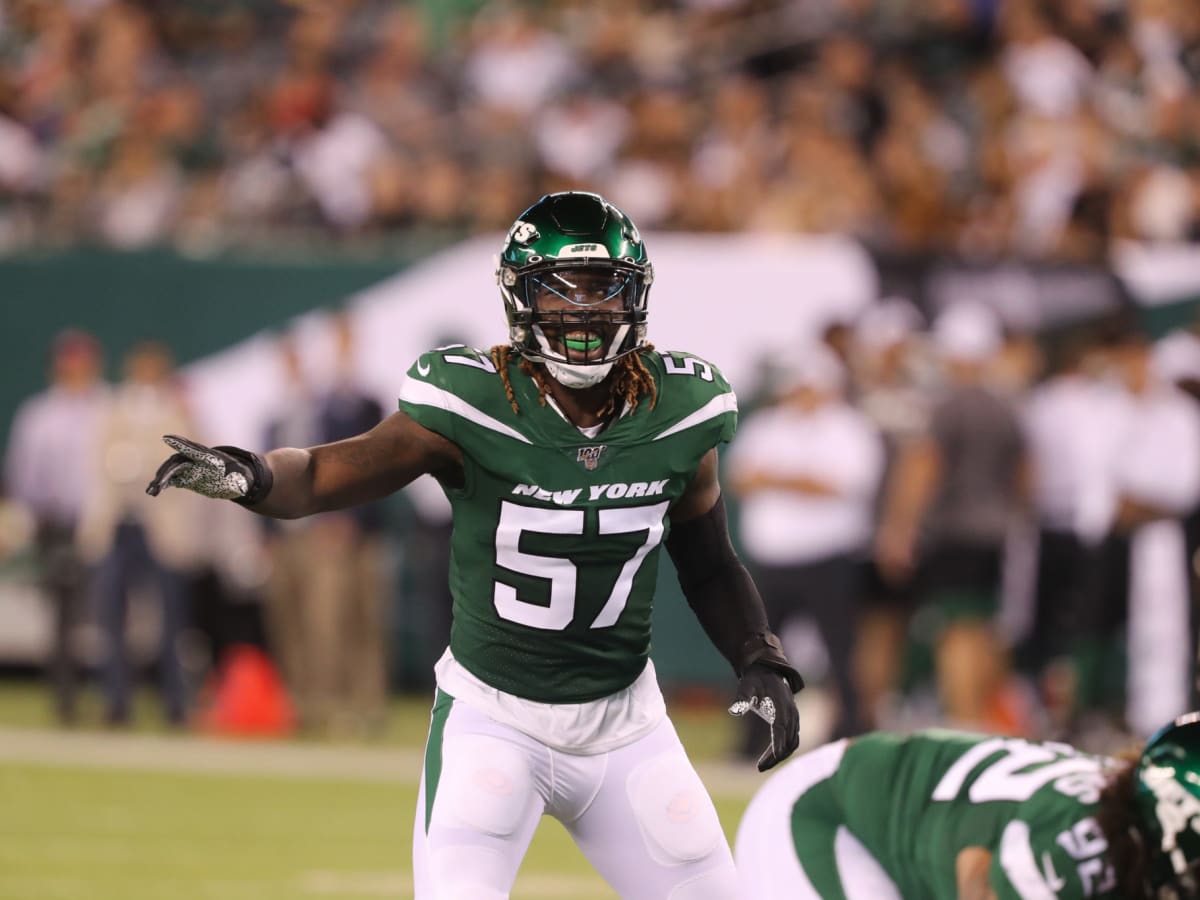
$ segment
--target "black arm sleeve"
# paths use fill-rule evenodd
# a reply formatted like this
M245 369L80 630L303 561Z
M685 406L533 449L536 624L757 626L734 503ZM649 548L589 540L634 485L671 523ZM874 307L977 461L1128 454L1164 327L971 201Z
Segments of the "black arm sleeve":
M739 677L753 663L777 670L796 692L803 687L803 680L784 655L780 641L770 630L762 600L750 575L739 559L730 541L724 499L720 496L710 511L696 518L673 526L665 545L677 571L680 585L687 601L712 643L730 663Z

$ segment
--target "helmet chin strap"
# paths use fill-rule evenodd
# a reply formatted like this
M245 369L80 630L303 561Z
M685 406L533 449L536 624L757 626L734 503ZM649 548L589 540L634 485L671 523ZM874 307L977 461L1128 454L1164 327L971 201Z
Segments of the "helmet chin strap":
M544 359L543 363L554 379L565 387L572 389L580 389L593 386L604 380L612 369L614 363L610 362L592 365L575 365Z

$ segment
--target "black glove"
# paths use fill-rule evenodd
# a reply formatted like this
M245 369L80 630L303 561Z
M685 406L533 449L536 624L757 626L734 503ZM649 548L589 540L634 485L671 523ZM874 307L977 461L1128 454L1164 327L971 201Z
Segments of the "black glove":
M176 452L161 464L154 478L147 486L146 493L156 497L163 488L172 486L187 489L211 498L232 500L243 505L251 505L263 499L270 491L273 480L271 471L265 460L257 454L234 446L209 447L175 435L163 435L164 442Z
M757 767L760 772L766 771L785 759L797 749L799 742L799 717L795 702L792 684L778 668L755 661L745 668L739 680L736 699L729 709L730 715L739 716L752 711L770 725L770 743L757 761Z

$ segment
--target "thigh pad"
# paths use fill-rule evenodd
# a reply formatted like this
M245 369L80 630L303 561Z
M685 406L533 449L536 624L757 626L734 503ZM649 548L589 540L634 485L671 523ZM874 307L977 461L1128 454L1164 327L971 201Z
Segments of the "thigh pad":
M629 775L626 782L627 795L643 838L651 857L661 865L672 865L699 860L716 850L724 839L718 817L709 796L686 756L681 753L668 753L647 760L636 767Z
M520 748L502 739L480 734L446 734L442 749L442 769L438 782L431 825L464 828L500 838L510 837L517 829L534 798L534 785L528 762Z

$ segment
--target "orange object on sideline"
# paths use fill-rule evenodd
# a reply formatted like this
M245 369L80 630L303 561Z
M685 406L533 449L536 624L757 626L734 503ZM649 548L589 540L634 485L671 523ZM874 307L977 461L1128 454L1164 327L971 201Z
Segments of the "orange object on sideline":
M286 736L293 732L295 725L294 709L277 669L272 661L261 649L248 645L236 645L227 652L218 669L210 695L210 702L200 715L200 725L203 730L222 735L263 737Z

